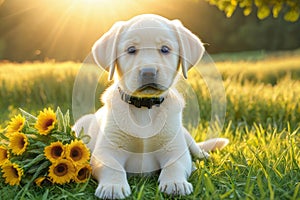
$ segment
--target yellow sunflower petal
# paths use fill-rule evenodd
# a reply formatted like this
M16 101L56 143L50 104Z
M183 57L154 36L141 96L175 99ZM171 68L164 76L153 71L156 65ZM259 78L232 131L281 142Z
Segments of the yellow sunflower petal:
M0 166L4 164L4 163L8 161L9 157L9 152L4 146L0 146Z
M11 134L9 138L10 144L9 142L9 146L11 149L13 154L18 155L20 155L24 153L28 144L28 140L27 136L23 133L16 132L16 133Z
M6 183L13 186L15 185L19 185L23 174L23 169L20 168L17 164L9 162L6 162L2 167L3 178L5 178L5 183Z
M89 178L92 172L92 169L89 163L88 163L84 165L80 165L76 167L76 172L74 178L75 182L77 183L81 183L86 182Z
M75 174L75 168L71 161L70 161L66 159L62 159L52 164L49 168L49 175L48 175L54 184L55 183L62 184L70 182L73 178Z
M8 135L10 133L17 132L21 132L25 124L25 119L26 118L22 117L20 114L12 118L7 127L7 131Z
M55 127L56 121L57 121L56 116L56 115L52 109L50 108L46 109L42 110L44 111L40 111L40 113L37 118L36 125L35 123L35 128L38 130L41 135L46 135L50 133Z
M63 157L65 153L65 149L64 145L60 142L59 141L57 142L51 143L49 146L45 147L44 152L45 155L47 159L51 161L52 163L57 161L59 159L63 158Z
M46 185L51 184L51 180L47 177L43 176L41 177L37 177L39 178L35 179L34 183L35 182L37 186L42 187L44 185Z
M90 157L90 152L85 145L81 140L76 140L67 145L66 150L66 157L71 160L72 160L75 165L80 164L87 163Z

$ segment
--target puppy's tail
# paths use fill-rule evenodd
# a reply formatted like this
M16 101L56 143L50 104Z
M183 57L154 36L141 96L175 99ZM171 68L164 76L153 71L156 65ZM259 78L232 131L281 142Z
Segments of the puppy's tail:
M224 148L229 142L229 140L225 138L212 138L214 139L210 139L203 142L197 143L196 143L199 148L207 152L212 151L214 151L218 149L220 150Z
M198 158L208 158L209 156L210 155L206 152L213 151L219 149L219 150L225 147L229 142L229 140L225 138L215 138L204 141L205 142L196 143L193 138L185 128L183 129L184 133L186 142L192 155L196 156Z

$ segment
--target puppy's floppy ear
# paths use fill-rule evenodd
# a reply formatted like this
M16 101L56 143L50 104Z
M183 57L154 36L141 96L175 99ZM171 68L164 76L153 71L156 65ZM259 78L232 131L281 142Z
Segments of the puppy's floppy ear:
M109 79L110 81L113 77L114 71L115 71L115 67L117 56L117 43L121 29L122 29L124 22L121 21L114 24L109 31L104 34L100 39L96 41L92 48L92 52L94 59L97 64L98 65L102 67L107 71L109 72Z
M178 20L173 20L172 23L177 33L177 36L179 44L179 52L181 59L181 64L182 72L184 77L187 78L187 71L192 67L197 64L202 57L204 53L205 49L202 43L199 38L182 25L182 23Z

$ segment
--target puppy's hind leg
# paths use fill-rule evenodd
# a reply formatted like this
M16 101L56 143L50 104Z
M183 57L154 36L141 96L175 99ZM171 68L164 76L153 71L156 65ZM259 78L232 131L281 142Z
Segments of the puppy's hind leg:
M209 156L209 154L198 145L187 130L184 128L183 127L184 136L187 144L192 155L200 159L203 158L208 158Z
M192 155L196 156L198 158L208 158L209 156L210 155L206 152L213 151L214 151L218 149L220 150L224 148L229 142L229 140L225 138L215 138L207 140L203 142L197 143L195 141L189 133L184 127L183 130L186 142Z

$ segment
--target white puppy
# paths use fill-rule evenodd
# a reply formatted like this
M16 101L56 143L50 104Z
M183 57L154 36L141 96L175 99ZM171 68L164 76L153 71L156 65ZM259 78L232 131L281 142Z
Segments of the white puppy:
M185 78L189 69L198 62L204 52L204 48L200 40L188 30L177 20L171 21L159 16L147 14L135 17L125 22L118 22L94 44L92 51L95 60L98 65L106 69L109 73L109 80L114 77L115 83L107 89L102 97L104 106L94 114L86 115L81 118L75 123L73 129L78 135L82 128L91 137L91 141L88 145L92 153L91 163L93 170L93 175L99 182L95 195L101 198L124 198L131 194L131 190L127 181L127 173L147 173L160 170L159 183L160 190L168 194L188 195L193 191L193 187L187 180L192 171L191 153L199 158L208 157L207 151L222 148L228 143L227 139L216 138L202 143L196 143L182 124L182 113L185 102L174 86L179 76L179 69Z

